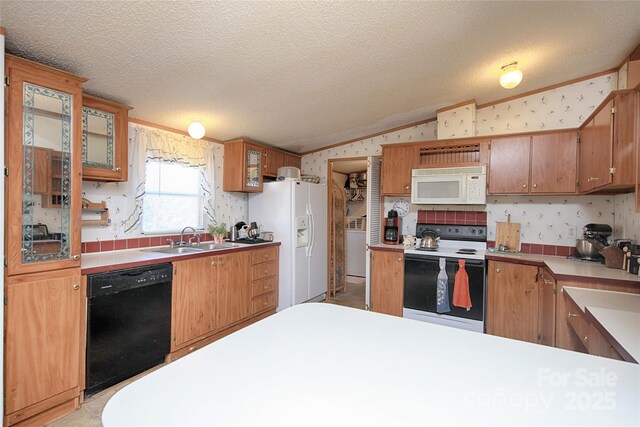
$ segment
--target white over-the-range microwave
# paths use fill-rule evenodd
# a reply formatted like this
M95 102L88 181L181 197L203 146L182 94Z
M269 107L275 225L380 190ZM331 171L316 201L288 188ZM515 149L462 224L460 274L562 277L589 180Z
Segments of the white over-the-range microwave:
M486 165L475 166L444 168L412 169L411 204L486 204Z

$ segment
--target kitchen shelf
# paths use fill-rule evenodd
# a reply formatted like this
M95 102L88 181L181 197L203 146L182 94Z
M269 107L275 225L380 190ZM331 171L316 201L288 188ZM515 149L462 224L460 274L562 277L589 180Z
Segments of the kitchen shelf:
M82 220L82 225L95 226L106 226L110 223L109 214L109 210L107 206L105 201L98 203L94 203L88 200L83 198L82 201L82 210L84 211L95 212L100 213L100 219L90 220Z

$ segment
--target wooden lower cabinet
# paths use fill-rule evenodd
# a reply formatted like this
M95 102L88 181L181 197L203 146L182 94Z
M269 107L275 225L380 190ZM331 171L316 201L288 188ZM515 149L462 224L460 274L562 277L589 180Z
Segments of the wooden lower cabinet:
M174 271L172 305L172 335L171 350L172 354L186 348L192 351L200 347L198 343L231 327L242 323L259 314L274 310L277 304L278 247L272 247L246 251L242 251L173 262ZM256 278L257 271L267 273ZM256 310L257 300L260 304L260 309Z
M371 250L372 261L371 284L371 311L403 317L404 262L404 256L403 252L393 251L387 251Z
M79 406L83 385L84 369L86 290L81 281L80 268L12 276L6 279L5 358L5 425L11 425L26 421L35 424L44 424L73 410Z
M640 294L640 288L635 284L621 282L615 283L611 282L601 283L591 281L569 280L559 280L557 287L558 289L556 311L556 339L555 346L564 349L583 352L587 351L584 341L584 337L588 335L588 331L586 325L576 331L576 322L581 322L575 318L580 312L571 301L564 293L563 288L567 286L572 287L596 289Z
M538 342L539 328L539 300L538 291L539 267L498 261L489 261L488 274L486 330L488 334L531 342Z

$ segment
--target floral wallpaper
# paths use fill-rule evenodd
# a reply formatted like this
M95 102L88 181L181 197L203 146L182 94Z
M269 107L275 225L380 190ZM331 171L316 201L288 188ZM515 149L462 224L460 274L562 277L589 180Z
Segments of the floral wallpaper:
M616 72L520 98L479 109L476 113L476 134L480 136L489 135L579 127L591 113L611 91L616 89L618 81Z
M495 238L496 221L506 221L506 214L511 214L511 221L521 223L521 241L527 243L538 243L562 246L573 246L582 233L582 228L589 223L605 223L614 227L616 238L640 239L640 214L635 214L634 195L612 196L488 196L487 206L412 205L409 214L403 218L402 234L414 234L418 209L449 210L487 210L488 236L491 241ZM602 76L476 110L476 135L486 135L578 127L609 92L617 88L618 78L616 72ZM381 154L380 143L443 139L437 133L444 127L439 123L431 123L371 138L304 156L302 160L303 173L319 175L325 183L327 159L332 158ZM446 117L450 124L444 130L455 133L471 124L466 120L451 128L456 122L451 122L453 114L444 116L439 114L439 122ZM400 198L386 197L384 204L384 213L386 214ZM458 118L459 108L448 112L455 112Z
M127 214L130 210L132 202L130 195L135 194L134 182L130 181L120 183L107 183L83 181L82 186L82 197L94 202L106 201L109 209L111 223L107 227L91 226L82 226L82 242L102 240L112 240L138 237L142 236L138 228L125 233L124 225ZM214 218L229 225L231 220L238 221L247 220L248 199L246 193L231 193L222 191L224 146L220 144L214 144L215 166L214 186L215 190L214 207ZM131 126L129 129L129 144L133 143L134 139ZM91 213L87 213L82 216L90 220L94 218ZM132 163L131 157L128 163Z
M438 119L437 133L438 139L447 139L469 137L476 135L476 106L474 102L466 105L439 113L437 117Z
M436 121L425 123L374 137L367 138L344 145L306 155L302 157L302 173L307 174L321 176L321 183L326 183L328 159L352 157L380 156L382 153L381 144L386 144L390 143L433 140L437 139L437 125Z

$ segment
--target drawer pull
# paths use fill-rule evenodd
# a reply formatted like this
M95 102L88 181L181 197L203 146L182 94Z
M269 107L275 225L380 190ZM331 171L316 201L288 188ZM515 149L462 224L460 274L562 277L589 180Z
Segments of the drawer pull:
M500 268L496 268L495 272L496 270L496 273L500 273Z
M569 318L574 317L578 317L578 315L576 314L570 313L569 312L567 317Z
M264 274L267 274L268 272L268 271L266 268L264 271Z
M74 284L73 287L74 290L78 290L80 288L79 284Z
M194 350L195 350L195 346L190 346L192 347L189 347L188 351L190 352Z

